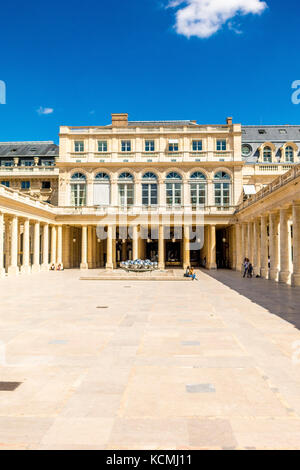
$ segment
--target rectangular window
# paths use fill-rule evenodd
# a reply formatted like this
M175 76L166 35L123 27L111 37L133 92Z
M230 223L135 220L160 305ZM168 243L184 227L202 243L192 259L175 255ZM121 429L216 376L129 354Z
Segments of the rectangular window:
M178 143L169 143L169 152L178 152L179 146L178 148Z
M228 207L230 204L230 187L229 183L216 183L215 186L215 205L219 207Z
M42 167L43 166L54 166L55 163L54 160L41 160Z
M107 141L98 141L98 152L107 152Z
M217 151L226 151L227 147L226 142L226 140L217 140Z
M10 187L10 182L8 181L1 181L1 185L2 185L8 188Z
M181 205L181 197L182 187L181 183L167 183L166 186L166 197L167 205Z
M21 160L20 165L21 163L21 166L29 167L33 166L34 162L33 160Z
M193 151L202 151L202 140L198 140L196 141L197 140L193 141L192 146Z
M204 206L206 203L206 184L204 183L192 183L191 186L191 202L192 206L198 206L196 205Z
M154 152L155 148L155 141L153 140L146 140L145 143L145 151L148 152Z
M84 150L84 142L82 141L75 141L74 145L75 149L75 152L83 152Z
M118 185L119 197L119 203L121 207L132 206L134 203L134 185L130 183L121 183Z
M158 200L157 193L157 184L153 183L154 184L150 183L146 184L142 184L142 204L146 206L158 205L157 204Z
M30 189L30 181L21 181L21 189L26 190Z
M5 161L1 164L5 167L9 167L13 166L13 161Z
M121 142L121 151L124 152L131 152L131 142L130 140L126 140L125 142L125 140Z
M42 184L42 189L50 189L51 187L51 182L49 181L43 181Z

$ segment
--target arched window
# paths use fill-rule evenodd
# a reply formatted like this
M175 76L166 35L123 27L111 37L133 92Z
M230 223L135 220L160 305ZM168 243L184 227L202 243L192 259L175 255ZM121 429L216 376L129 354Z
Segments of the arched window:
M231 180L231 178L229 174L225 172L221 171L222 172L217 172L214 176L214 180Z
M103 172L99 172L95 177L96 180L109 181L110 179L108 174Z
M172 206L180 206L182 201L182 184L181 182L182 178L178 173L174 172L170 172L166 177L167 181L166 186L166 201L167 205Z
M127 172L124 172L119 175L119 180L133 180L133 175Z
M127 172L124 172L119 175L118 191L119 199L119 204L121 207L125 207L132 206L134 203L134 192L133 175Z
M197 180L195 179L200 180L206 180L206 176L201 172L197 171L198 172L194 172L190 177L190 179Z
M154 173L150 172L146 172L143 176L143 180L155 180L155 181L157 180L157 176Z
M142 204L145 206L153 206L157 205L158 201L158 194L157 177L154 173L150 172L146 172L143 176L142 191Z
M110 179L108 174L103 172L99 172L95 177L94 186L94 205L97 206L108 206L110 203Z
M166 179L170 180L171 179L176 180L180 180L183 178L176 172L170 172L166 177Z
M267 163L271 163L272 161L272 151L270 147L268 146L266 146L263 151L263 161Z
M204 174L198 171L193 173L190 177L190 187L191 203L193 207L198 206L205 206L206 204L206 197L207 191L206 178Z
M285 160L286 162L293 163L294 161L294 151L292 147L291 146L287 146L285 150Z
M214 187L215 201L215 205L218 207L226 207L230 206L231 192L231 178L229 174L225 172L222 171L218 172L214 175Z
M74 180L86 180L86 176L84 174L80 173L75 173L73 174L71 179Z
M71 205L74 206L85 206L86 204L86 177L84 174L77 172L72 175L71 180Z

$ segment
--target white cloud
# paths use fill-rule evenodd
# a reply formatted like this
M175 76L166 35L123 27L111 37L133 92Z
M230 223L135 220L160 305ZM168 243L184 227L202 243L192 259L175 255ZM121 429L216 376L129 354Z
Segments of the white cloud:
M37 109L37 113L40 115L46 115L51 114L55 111L54 110L53 108L41 107L40 107Z
M261 0L170 0L168 7L175 8L179 8L176 13L176 23L175 27L177 32L187 37L196 36L200 38L207 38L211 36L221 29L224 24L233 19L238 15L257 14L261 14L267 7L266 2ZM231 21L231 29L233 29Z

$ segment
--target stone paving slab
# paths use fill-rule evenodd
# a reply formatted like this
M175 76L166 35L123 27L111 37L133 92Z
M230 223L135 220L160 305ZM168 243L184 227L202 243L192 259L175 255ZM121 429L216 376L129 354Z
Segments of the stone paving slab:
M300 449L300 333L295 315L299 304L299 290L261 280L242 280L238 274L227 271L197 272L198 281L183 284L176 281L164 282L130 281L80 282L80 271L71 270L58 273L42 273L3 279L0 284L1 305L0 318L0 382L22 382L15 391L0 391L0 449L286 449Z

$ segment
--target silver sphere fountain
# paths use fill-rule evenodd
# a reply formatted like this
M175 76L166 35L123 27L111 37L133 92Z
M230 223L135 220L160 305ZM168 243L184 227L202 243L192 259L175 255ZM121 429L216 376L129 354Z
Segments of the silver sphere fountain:
M138 259L136 260L128 260L120 263L120 267L126 271L129 272L150 272L158 269L158 263L156 262L152 262L149 260L142 260Z

